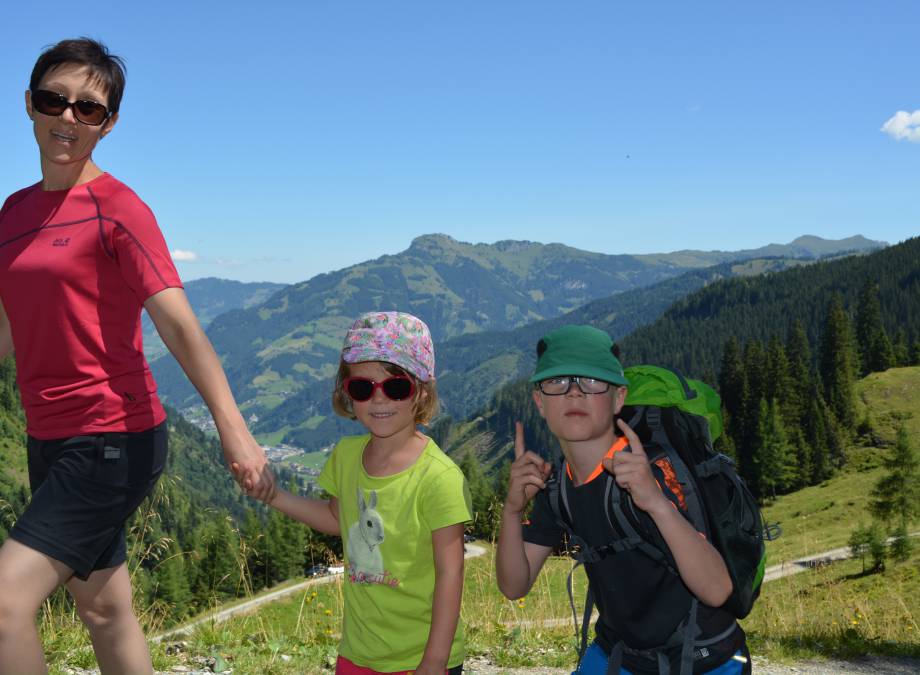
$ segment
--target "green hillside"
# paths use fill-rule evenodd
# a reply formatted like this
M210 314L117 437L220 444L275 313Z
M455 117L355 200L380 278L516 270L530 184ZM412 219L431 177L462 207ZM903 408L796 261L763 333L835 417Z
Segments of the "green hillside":
M811 344L817 345L831 299L838 293L843 305L852 315L855 311L860 291L867 282L877 284L883 325L893 340L901 330L908 348L920 340L920 238L915 238L867 255L818 263L778 273L719 281L677 302L657 321L636 331L620 342L626 360L632 363L654 362L667 365L692 376L718 372L726 339L732 334L741 344L755 338L766 344L774 335L786 336L795 320L800 321Z
M264 420L259 430L267 435L287 426L293 430L286 441L322 445L318 434L304 432L304 420L328 413L324 398L307 393L305 399L291 400L315 381L328 380L333 373L343 334L356 315L372 309L400 309L416 313L430 325L437 345L457 336L488 331L504 331L569 312L591 301L678 276L684 272L742 256L728 252L687 252L639 256L592 253L556 244L504 241L493 244L467 244L439 234L416 238L408 250L307 280L278 292L269 301L251 309L228 312L217 318L207 331L224 364L233 389L246 411ZM164 397L177 407L193 404L199 400L171 357L154 362L154 371ZM866 240L845 240L839 244L822 240L814 249L795 244L769 250L806 255L845 248L876 247L880 244ZM287 403L273 420L272 410ZM327 438L339 427L324 430Z
M499 386L528 374L533 365L535 344L545 333L565 324L590 324L601 328L616 338L627 336L640 327L652 323L678 300L712 283L728 278L754 276L810 264L810 260L782 258L757 259L725 263L700 270L695 270L648 287L628 291L594 301L561 316L529 324L511 331L470 334L449 340L438 346L440 371L438 385L445 412L455 418L462 419L484 405Z
M883 372L870 374L859 383L858 394L872 422L874 433L888 445L894 442L897 426L903 423L912 439L920 439L920 379L917 368L893 368Z
M828 309L835 294L851 305L848 317L854 316L860 290L869 279L878 283L879 322L904 348L898 359L918 359L917 343L920 336L920 239L914 239L872 254L803 266L763 275L719 280L680 300L659 319L622 340L625 365L647 362L672 366L721 386L726 372L719 377L723 347L729 339L750 341L743 354L738 353L737 374L745 380L739 391L723 391L723 402L730 413L725 441L733 446L720 448L739 457L741 471L756 490L777 491L773 473L765 473L761 452L763 426L781 413L786 423L782 452L789 454L790 447L810 453L800 461L801 476L790 478L778 488L781 493L823 481L845 461L842 445L864 418L855 410L844 416L828 402L837 392L827 390L829 374L818 368ZM529 388L524 382L513 382L498 388L491 401L466 419L440 420L433 435L458 458L472 451L487 469L498 467L509 457L514 419L534 419ZM808 362L790 361L794 344L784 345L795 318L805 328L800 358ZM549 450L556 445L540 430L541 422L529 426L533 447ZM849 359L850 377L854 379L859 362ZM610 323L596 320L595 325L610 330ZM766 410L758 409L763 397ZM783 472L797 471L787 465ZM796 462L791 456L781 461Z
M16 518L28 500L28 476L25 446L26 436L24 415L21 408L15 378L15 365L11 356L0 362L0 540L4 539Z
M251 309L233 311L216 318L207 332L223 361L237 397L244 401L259 399L256 409L268 407L262 399L297 391L310 381L330 377L344 332L357 315L368 310L397 308L415 313L428 323L437 342L470 332L510 328L566 312L593 299L678 275L689 268L675 266L664 260L641 261L632 256L618 256L582 251L558 244L506 241L490 245L462 243L444 235L430 235L416 238L407 250L312 278L282 290L265 303ZM174 404L182 404L194 395L170 359L156 361L154 369L162 391Z
M263 303L275 292L283 288L284 284L265 282L246 283L210 277L184 282L184 289L190 304L202 326L207 327L216 316L234 309L243 309ZM142 312L142 325L144 352L148 360L152 361L166 353L166 348L160 339L147 313Z

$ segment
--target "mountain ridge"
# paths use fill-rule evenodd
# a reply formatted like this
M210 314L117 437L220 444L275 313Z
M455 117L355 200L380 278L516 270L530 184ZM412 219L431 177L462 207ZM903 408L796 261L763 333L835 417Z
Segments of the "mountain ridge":
M408 249L317 276L277 291L267 301L247 309L236 309L216 317L207 332L223 362L234 393L246 412L268 420L272 411L298 395L320 381L326 389L336 367L342 336L356 316L364 311L398 309L419 315L431 328L436 345L462 335L512 329L560 316L596 300L660 282L711 264L697 255L686 264L666 253L650 257L582 251L565 245L503 239L495 244L468 244L441 233L413 238ZM196 404L197 396L171 357L153 362L154 372L164 398L179 407ZM329 413L305 406L294 426L322 423L315 418ZM262 422L257 426L264 433L283 431L287 424L269 430ZM318 388L309 398L326 403Z

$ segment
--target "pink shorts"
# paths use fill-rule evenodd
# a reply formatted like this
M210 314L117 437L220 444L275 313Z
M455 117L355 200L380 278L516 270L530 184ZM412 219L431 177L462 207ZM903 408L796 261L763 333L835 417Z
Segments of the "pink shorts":
M335 671L336 675L410 675L415 671L409 670L383 673L384 672L361 666L355 664L343 656L338 656ZM462 672L462 663L461 665L445 671L448 675L460 675Z

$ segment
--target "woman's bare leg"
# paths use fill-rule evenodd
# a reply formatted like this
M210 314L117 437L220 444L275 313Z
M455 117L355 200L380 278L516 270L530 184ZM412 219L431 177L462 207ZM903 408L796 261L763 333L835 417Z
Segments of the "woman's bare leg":
M78 615L89 630L97 661L103 675L129 673L133 675L149 674L153 672L147 642L134 612L130 579L126 564L116 567L92 572L86 581L73 578L67 582L67 588L75 599Z
M41 675L48 672L35 620L39 608L46 598L72 575L72 570L62 563L51 558L12 539L7 539L0 548L0 675Z

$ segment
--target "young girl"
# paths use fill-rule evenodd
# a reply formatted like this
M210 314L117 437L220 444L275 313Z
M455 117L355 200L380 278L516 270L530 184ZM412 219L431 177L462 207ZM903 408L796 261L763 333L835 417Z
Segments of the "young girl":
M125 82L123 63L100 43L86 38L59 42L41 54L34 67L24 101L39 152L42 181L13 194L0 209L0 360L14 351L19 389L26 417L28 468L32 499L0 548L0 675L47 672L34 616L46 598L63 584L74 597L78 614L89 630L98 663L103 673L153 673L146 641L133 609L131 581L126 563L125 522L153 488L166 463L168 430L155 385L141 347L140 308L145 307L165 342L213 413L227 460L251 495L265 497L272 492L273 479L263 452L248 431L230 392L221 365L189 306L165 242L152 213L130 188L96 166L91 153L116 125Z
M344 585L344 621L336 671L339 675L408 672L458 675L463 669L463 632L459 622L463 577L463 523L471 519L470 496L461 470L415 425L429 422L437 408L433 346L427 326L415 316L397 312L372 312L360 316L346 335L333 396L335 413L361 422L369 433L339 440L319 477L319 485L332 496L329 500L305 499L280 489L267 501L270 505L317 530L342 536L347 567Z

